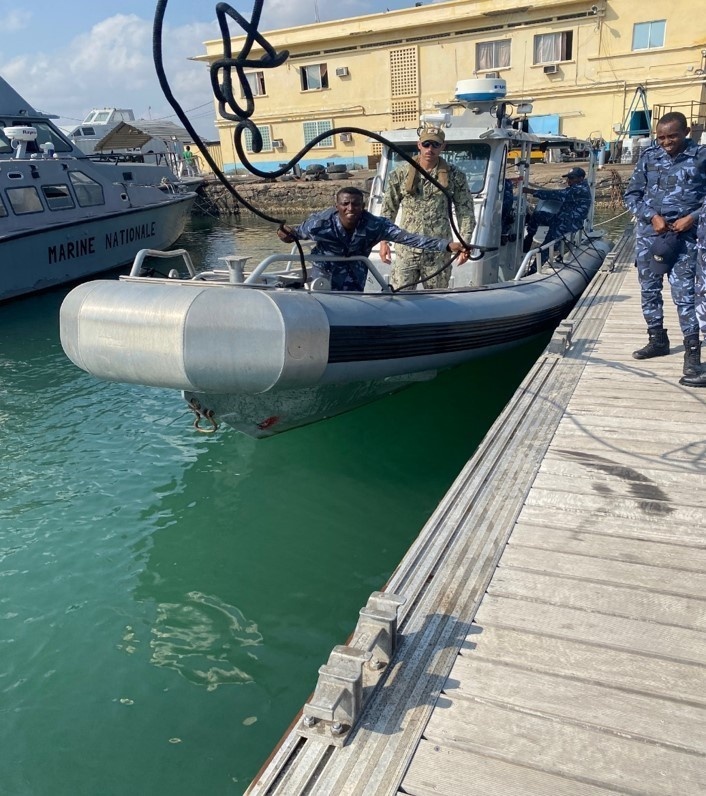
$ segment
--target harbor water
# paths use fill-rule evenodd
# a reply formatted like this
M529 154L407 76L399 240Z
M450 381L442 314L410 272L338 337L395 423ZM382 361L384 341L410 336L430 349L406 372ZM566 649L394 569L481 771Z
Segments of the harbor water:
M436 505L548 340L519 347L511 358L481 360L344 415L259 442L225 428L210 437L196 432L178 392L98 382L67 361L58 340L58 310L65 291L59 290L0 306L0 417L2 422L0 532L0 788L1 796L217 796L242 793L315 686L317 671L335 644L345 643L370 592L380 589ZM231 253L235 241L242 250L263 254L273 249L272 226L194 220L180 241L200 261Z

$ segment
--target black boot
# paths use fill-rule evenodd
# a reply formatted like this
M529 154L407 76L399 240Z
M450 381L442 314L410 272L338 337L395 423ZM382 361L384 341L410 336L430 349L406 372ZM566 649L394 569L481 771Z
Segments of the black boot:
M534 238L534 233L528 232L525 236L523 240L523 253L527 253L533 248Z
M649 340L647 345L641 349L637 350L632 353L633 358L640 360L661 356L667 356L670 352L670 344L667 334L667 330L660 327L656 327L648 329Z
M706 387L706 370L698 375L694 376L683 376L679 381L679 383L686 386L695 387Z
M701 363L700 359L701 345L698 334L694 334L684 338L684 350L685 348L684 358L683 375L689 377L694 377L699 375L701 371Z

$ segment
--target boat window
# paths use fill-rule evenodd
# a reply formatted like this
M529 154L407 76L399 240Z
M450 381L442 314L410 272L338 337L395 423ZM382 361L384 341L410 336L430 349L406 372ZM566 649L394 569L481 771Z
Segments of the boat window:
M71 208L75 207L74 203L67 185L61 184L56 185L43 185L42 189L45 199L50 210L57 210Z
M103 111L101 112L97 112L94 117L91 121L94 123L106 123L109 119L110 115L110 111Z
M8 215L7 210L1 199L0 200L0 217L4 217Z
M79 205L83 207L101 205L105 203L102 186L87 175L80 171L69 171L69 177L75 191Z
M484 187L487 168L490 155L490 145L483 143L455 142L447 142L447 146L442 155L444 159L454 165L465 173L469 189L473 193L479 193ZM387 175L404 161L396 152L390 151L391 165ZM399 147L412 157L417 154L416 144L406 144Z
M6 192L11 207L15 214L19 215L40 212L44 210L38 193L35 187L30 187L9 188Z
M84 128L81 128L83 136L93 136L95 135L95 131L93 127L82 127Z
M11 154L13 150L12 149L9 139L5 136L3 132L3 128L9 126L9 121L0 120L0 154Z

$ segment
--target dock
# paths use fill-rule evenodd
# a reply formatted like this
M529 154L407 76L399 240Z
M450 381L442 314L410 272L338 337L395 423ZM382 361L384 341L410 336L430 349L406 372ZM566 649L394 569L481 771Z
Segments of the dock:
M630 353L647 342L635 270L633 236L627 231L453 484L386 585L361 612L355 632L323 663L313 695L247 791L250 796L373 794L504 796L698 795L706 790L706 391L678 385L684 355L676 313L665 289L665 310L673 354L639 362Z

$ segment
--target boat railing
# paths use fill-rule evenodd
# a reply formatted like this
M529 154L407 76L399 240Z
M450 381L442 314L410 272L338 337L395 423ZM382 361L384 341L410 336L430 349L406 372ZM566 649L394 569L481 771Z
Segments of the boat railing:
M144 260L148 257L163 259L176 258L180 258L185 264L190 276L193 278L197 276L197 272L189 254L185 249L178 249L167 251L148 249L142 249L136 255L129 274L130 277L138 277L144 274Z
M168 259L179 259L185 266L191 281L210 281L214 282L249 285L286 284L301 279L297 266L301 261L293 259L291 254L275 253L262 260L251 272L246 274L245 265L249 257L245 256L231 255L219 258L226 263L227 268L197 271L189 254L184 248L167 251L148 249L141 249L135 257L128 278L142 278L153 276L155 272L144 265L147 258ZM303 257L305 261L315 264L319 262L332 263L357 261L362 263L380 286L382 292L390 292L391 288L386 279L368 258L360 255L348 257L305 253ZM327 289L326 284L328 280L313 279L309 287L313 290ZM177 280L182 278L178 269L171 269L165 278ZM272 265L277 263L284 263L285 267L277 271L269 271Z
M580 244L584 237L585 231L581 229L552 240L538 247L532 249L526 253L514 278L516 282L531 273L539 273L542 265L551 264L557 261L562 262L566 252L571 246Z
M349 263L353 261L362 262L384 292L390 292L390 286L385 278L367 256L355 255L350 257L304 253L303 258L305 262L318 263ZM258 264L255 268L244 280L244 284L249 285L256 284L261 280L268 269L273 263L282 262L289 263L288 272L292 269L292 263L296 264L297 260L293 261L291 254L276 253L268 256Z

